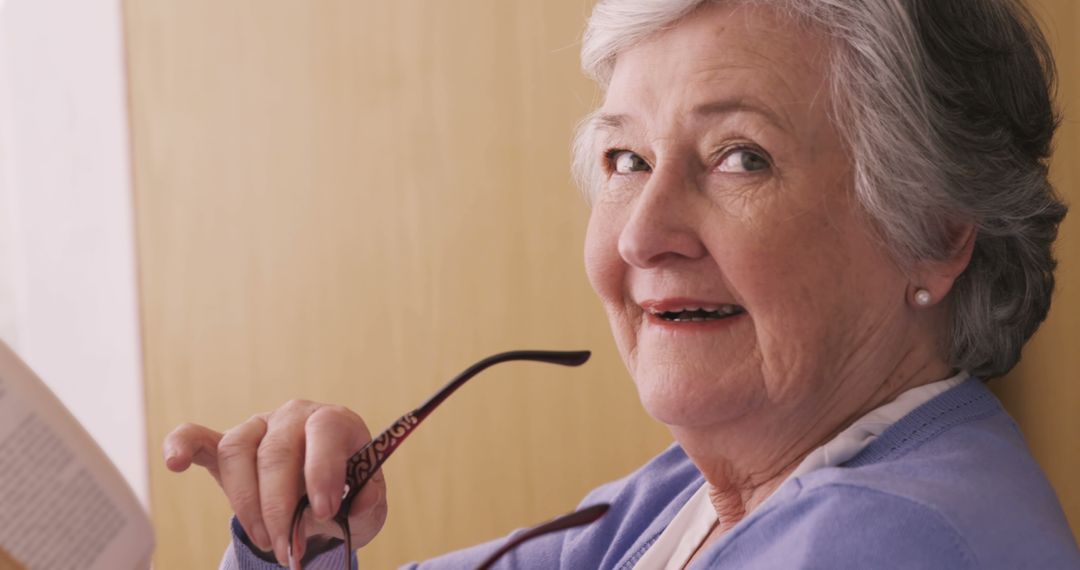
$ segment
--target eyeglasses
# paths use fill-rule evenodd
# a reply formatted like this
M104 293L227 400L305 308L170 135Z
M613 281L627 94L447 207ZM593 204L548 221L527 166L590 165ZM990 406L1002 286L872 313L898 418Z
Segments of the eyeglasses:
M556 518L550 521L527 530L517 535L493 553L478 566L475 570L486 570L504 555L523 543L543 535L589 524L598 519L606 513L611 505L604 503L600 503Z
M349 570L353 551L348 516L353 500L388 458L434 409L471 378L486 368L499 363L518 360L545 362L567 366L579 366L590 358L589 351L539 351L523 350L506 352L490 356L472 365L448 383L421 406L405 414L351 457L347 463L346 482L340 507L333 520L341 531L345 547L345 569ZM550 521L520 534L482 563L479 568L487 568L504 554L524 542L545 534L591 523L605 513L609 505L595 505ZM293 515L290 534L289 555L290 568L301 570L301 563L294 554L305 539L303 522L310 503L306 493L299 501Z

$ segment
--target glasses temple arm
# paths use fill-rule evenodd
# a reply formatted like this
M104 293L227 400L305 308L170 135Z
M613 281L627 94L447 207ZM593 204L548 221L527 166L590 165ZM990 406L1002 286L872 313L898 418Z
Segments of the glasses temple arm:
M337 518L347 518L352 499L402 442L434 409L471 378L488 367L502 362L519 360L544 362L568 366L578 366L586 362L592 354L588 351L555 351L522 350L506 352L490 356L472 365L449 382L425 403L411 412L402 416L378 436L350 458L348 462L346 479L348 487Z
M421 421L430 414L434 409L472 377L487 368L499 363L519 360L544 362L568 366L578 366L586 362L591 356L590 351L555 351L521 350L500 353L488 357L474 364L450 381L426 402L411 413Z
M524 543L540 536L584 525L590 524L598 519L608 511L610 505L601 503L567 514L535 527L515 536L481 563L475 570L486 570L504 555Z

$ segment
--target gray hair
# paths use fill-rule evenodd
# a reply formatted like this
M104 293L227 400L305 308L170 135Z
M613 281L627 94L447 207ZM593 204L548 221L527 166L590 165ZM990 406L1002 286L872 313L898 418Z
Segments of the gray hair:
M596 5L583 38L582 65L586 73L606 89L618 54L648 36L672 26L705 3L723 1L770 3L787 9L791 15L824 31L833 40L830 74L834 120L853 156L855 194L893 256L902 263L947 259L955 249L956 227L971 222L977 231L971 262L955 283L948 305L952 319L945 349L951 365L985 378L1003 375L1018 362L1022 346L1047 316L1054 286L1052 245L1066 210L1047 179L1052 137L1058 121L1052 102L1056 76L1051 53L1033 15L1016 0L603 0ZM574 172L580 186L591 197L603 183L593 148L595 133L588 118L580 126L574 142Z

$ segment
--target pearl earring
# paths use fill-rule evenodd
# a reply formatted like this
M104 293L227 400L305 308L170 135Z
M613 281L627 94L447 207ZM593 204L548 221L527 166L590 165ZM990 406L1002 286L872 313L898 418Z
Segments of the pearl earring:
M932 299L931 294L928 290L921 288L916 290L914 295L914 299L917 305L922 306L928 306Z

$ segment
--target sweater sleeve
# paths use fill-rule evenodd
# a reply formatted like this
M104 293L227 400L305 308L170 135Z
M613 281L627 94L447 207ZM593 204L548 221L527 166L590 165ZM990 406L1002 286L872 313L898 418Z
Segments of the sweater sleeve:
M231 523L231 532L232 540L219 566L219 570L281 570L281 566L276 563L264 560L255 554L242 527L234 517ZM345 548L340 546L317 557L304 566L305 570L343 570L345 563ZM353 556L349 566L353 570L357 570L357 557Z
M562 540L557 534L536 538L521 545L500 558L494 569L533 567L558 567ZM421 563L411 563L401 567L402 570L446 570L476 567L491 554L513 537L515 533L507 537L445 554ZM231 526L232 539L218 570L282 570L278 564L263 560L252 549L242 528L234 517ZM341 570L344 566L345 549L338 547L319 556L304 566L305 570ZM358 568L357 558L362 556L362 550L358 556L353 556L350 567L354 570Z
M756 518L749 526L732 529L738 534L716 544L705 557L707 564L695 564L696 568L722 567L836 569L887 568L919 569L924 568L976 569L981 568L964 539L941 513L929 506L905 497L854 485L832 484L802 491L797 499L777 507L766 516Z

